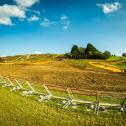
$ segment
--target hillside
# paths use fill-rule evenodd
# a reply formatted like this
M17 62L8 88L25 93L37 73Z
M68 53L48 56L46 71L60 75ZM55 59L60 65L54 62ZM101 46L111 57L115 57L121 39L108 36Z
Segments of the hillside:
M98 99L101 105L102 101L106 105L117 105L117 104L121 105L126 95L126 88L125 83L126 81L125 72L119 72L108 70L111 67L116 66L119 70L119 67L117 67L117 63L122 63L122 60L111 61L103 60L94 60L84 59L78 60L70 59L66 59L61 55L48 55L25 55L5 57L4 62L0 64L0 75L9 78L14 82L15 79L20 80L23 87L27 88L28 86L23 82L30 81L35 90L39 92L43 92L43 84L46 84L51 92L55 95L62 97L66 97L69 99L67 88L71 89L73 93L73 97L76 99L80 99L84 101L90 101L96 104L96 94L98 94ZM7 87L3 88L0 82L0 122L1 126L9 126L11 125L16 126L20 125L27 126L35 125L36 126L60 126L91 126L103 125L108 126L125 126L125 112L120 112L120 108L114 109L110 107L107 108L107 111L103 111L99 109L98 115L94 114L94 110L90 110L90 106L86 106L86 104L77 103L77 108L74 108L71 104L68 108L64 109L62 108L63 102L62 100L52 99L46 102L38 102L38 95L34 95L29 97L21 96L21 91L11 92L11 87ZM97 67L95 63L99 64L103 66L107 69L102 69L101 67ZM6 84L10 83L8 80Z
M61 54L29 54L25 55L21 55L11 56L2 57L2 62L7 63L31 63L45 61L51 61L55 60L59 58L60 58L64 57L63 58L65 57Z
M114 65L122 69L126 69L126 57L121 57L113 56L109 58L108 61L112 63Z
M120 125L121 126L125 126L125 120L126 122L125 114L123 113L111 111L106 113L99 113L99 115L98 116L94 115L91 111L86 111L81 108L81 110L75 110L70 108L68 109L62 109L62 108L55 105L54 107L53 103L39 103L35 98L25 97L20 96L18 93L11 92L8 90L0 87L0 122L1 126L11 126L9 125L18 126L20 125L27 126L25 125L29 126L33 125L38 126L42 125L43 126L65 126L90 126L88 125L94 126L101 125L112 126L116 126Z

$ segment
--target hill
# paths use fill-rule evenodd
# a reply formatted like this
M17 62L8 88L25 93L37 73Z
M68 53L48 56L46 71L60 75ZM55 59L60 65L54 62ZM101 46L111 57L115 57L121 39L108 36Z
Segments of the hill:
M6 63L32 63L37 62L48 61L52 61L59 60L63 58L65 58L63 54L29 54L25 55L19 55L11 56L1 57L1 62Z
M125 113L116 112L112 111L105 113L99 113L99 115L95 115L91 112L89 110L89 112L82 109L77 111L78 110L70 109L62 109L62 108L55 105L54 107L53 103L39 103L35 98L31 97L23 97L18 94L19 93L10 92L9 90L0 87L0 114L1 114L0 118L0 122L1 126L11 126L9 125L18 126L20 125L27 126L25 125L29 126L33 125L38 126L60 126L58 125L63 126L87 126L91 125L92 126L103 125L110 126L108 125L115 126L119 126L117 125L124 126L125 124L126 119L125 117Z
M82 60L66 59L61 55L52 55L48 54L46 55L22 55L6 57L4 59L4 63L0 63L0 75L12 79L10 78L26 81L30 81L37 91L40 91L43 84L47 85L53 94L57 94L60 96L67 96L68 98L68 94L65 90L70 87L73 93L74 97L78 99L89 100L96 102L96 91L99 95L99 101L116 104L122 104L126 92L126 88L125 84L126 80L125 73L123 72L116 72L105 69L100 68L95 66L89 63L97 63L108 67L112 66L117 66L117 63L121 63L117 59L116 61L98 60L90 60L86 59ZM38 102L38 96L23 97L19 94L22 92L10 92L10 88L4 88L0 86L0 122L1 126L9 126L11 125L16 126L20 125L27 126L35 125L36 126L60 126L72 126L90 126L88 125L95 126L101 125L110 126L117 126L119 125L124 126L126 121L125 116L125 112L120 112L119 110L111 109L107 111L99 111L99 115L95 115L93 111L87 108L82 104L76 104L79 106L75 109L70 106L66 109L64 109L58 104L62 102L53 99L48 102L41 102L43 103Z

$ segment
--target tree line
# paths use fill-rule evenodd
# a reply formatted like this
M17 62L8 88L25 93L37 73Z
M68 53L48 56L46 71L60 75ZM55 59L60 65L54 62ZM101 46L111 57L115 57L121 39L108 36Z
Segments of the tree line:
M109 59L107 58L111 57L111 53L108 51L106 51L102 52L97 49L93 44L89 43L88 43L86 48L82 47L78 47L78 45L73 45L71 49L70 53L67 53L64 55L68 58L73 59Z
M126 57L126 53L123 53L122 56L125 57Z
M73 45L70 52L65 54L65 58L76 59L104 59L102 60L107 59L112 56L111 53L112 52L106 51L102 52L97 49L93 44L89 43L88 43L86 47L87 48L81 47L80 47L77 45ZM2 57L0 57L0 62L2 62L6 61L6 59ZM122 57L126 57L126 53L124 53L123 52Z

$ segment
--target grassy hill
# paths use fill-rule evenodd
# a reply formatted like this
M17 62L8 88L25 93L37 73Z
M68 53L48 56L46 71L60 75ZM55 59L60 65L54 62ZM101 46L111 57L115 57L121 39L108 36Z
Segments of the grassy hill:
M62 57L65 57L61 54L26 54L28 55L23 55L9 56L1 58L3 59L3 62L9 62L13 63L22 62L26 62L27 63L28 62L33 63L33 62L48 61L52 61Z
M113 56L109 58L108 61L111 62L112 62L112 64L122 69L126 69L126 57Z
M94 112L82 110L75 110L70 108L66 109L62 109L62 108L49 103L40 103L35 99L32 97L23 97L21 96L17 93L11 92L7 89L3 88L0 87L0 122L1 126L17 126L21 125L26 126L70 126L96 126L100 125L109 126L125 126L126 119L125 117L125 113L116 112L112 111L103 113L105 112L100 113L97 116L92 113Z
M76 98L82 98L85 100L91 100L95 101L95 97L91 96L97 91L103 95L107 96L112 93L112 99L104 99L102 98L99 100L114 103L121 104L123 100L116 97L123 97L126 92L126 88L125 84L126 80L125 73L116 73L103 69L98 68L93 66L88 63L90 62L94 62L94 60L78 60L64 59L63 55L53 54L55 55L45 54L42 55L22 55L6 57L4 59L5 63L0 63L0 75L6 76L14 78L21 80L27 80L31 82L35 88L39 90L42 86L42 84L47 84L50 88L54 94L57 94L61 96L69 96L66 93L66 88L69 87L71 88ZM120 112L117 110L112 110L105 112L99 112L99 115L94 115L93 111L89 111L84 105L80 105L76 110L70 107L68 109L64 109L57 104L57 101L45 102L39 103L37 97L22 97L18 91L18 93L10 92L10 90L0 86L0 126L102 126L125 126L126 118L125 119L126 113L124 112ZM102 60L102 61L96 60L101 63L101 62L116 66L120 63L125 65L125 59L121 59L117 57L112 57L107 61Z

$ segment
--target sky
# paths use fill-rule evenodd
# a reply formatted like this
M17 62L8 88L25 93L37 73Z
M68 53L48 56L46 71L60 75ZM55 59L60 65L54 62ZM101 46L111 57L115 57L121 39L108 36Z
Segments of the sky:
M65 53L70 51L72 45L76 44L80 46L86 47L87 43L91 43L95 46L100 50L103 51L107 50L112 52L112 54L119 55L126 51L126 0L0 0L0 56L14 55L23 54L30 54L53 53Z

